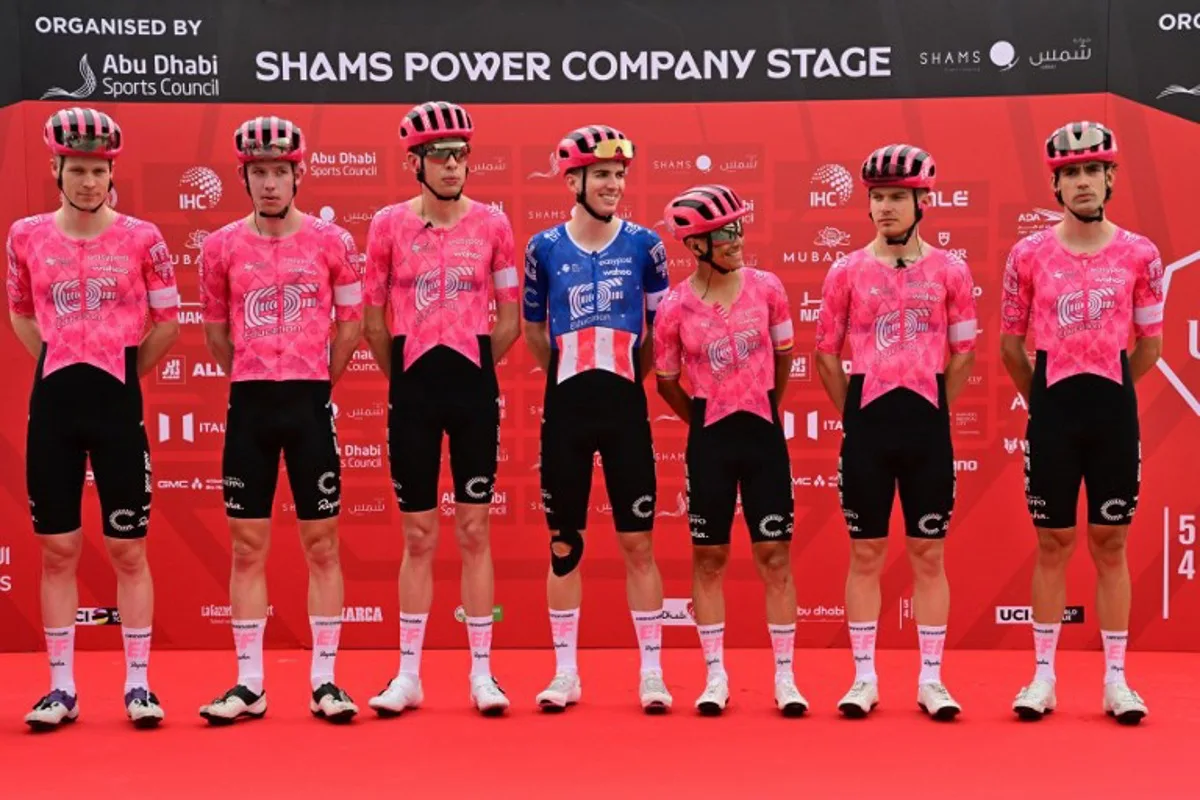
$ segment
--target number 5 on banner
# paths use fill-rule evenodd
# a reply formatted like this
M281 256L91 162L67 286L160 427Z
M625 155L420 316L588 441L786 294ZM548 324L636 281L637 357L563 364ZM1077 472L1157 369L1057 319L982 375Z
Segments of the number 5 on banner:
M1174 566L1175 573L1182 576L1189 581L1195 580L1196 573L1195 560L1196 528L1196 514L1180 514L1176 522L1176 528L1173 532L1171 513L1168 507L1164 507L1163 524L1163 580L1162 613L1163 619L1169 619L1170 583L1173 564L1170 554L1172 532L1177 534L1176 543L1183 549L1178 561Z

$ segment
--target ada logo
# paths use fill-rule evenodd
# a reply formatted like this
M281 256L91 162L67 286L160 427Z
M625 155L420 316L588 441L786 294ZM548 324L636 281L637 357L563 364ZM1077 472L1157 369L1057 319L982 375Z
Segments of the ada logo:
M1030 624L1033 620L1032 610L1030 606L996 606L995 611L995 621L997 625L1008 624ZM1084 607L1080 606L1066 606L1063 613L1062 624L1082 624L1085 618Z

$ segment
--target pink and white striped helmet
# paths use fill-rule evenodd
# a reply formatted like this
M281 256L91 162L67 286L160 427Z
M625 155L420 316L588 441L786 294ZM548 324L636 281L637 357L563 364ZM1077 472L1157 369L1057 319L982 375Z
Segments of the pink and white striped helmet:
M406 114L399 126L399 136L404 146L410 149L439 139L452 138L459 138L470 141L474 128L472 119L465 109L458 105L442 101L434 101L417 105Z
M723 227L749 213L749 209L731 188L721 185L712 184L692 187L684 191L668 203L664 211L664 220L669 231L680 241L692 236L702 235Z
M892 144L877 149L871 153L861 167L861 182L869 188L876 187L899 187L917 189L932 189L936 182L936 164L932 156L922 148L906 144Z
M302 163L305 155L305 141L301 129L289 120L274 116L260 116L243 122L234 133L235 152L239 162L245 164L255 161L278 160L294 163Z
M1066 124L1053 132L1046 140L1045 159L1047 166L1053 171L1070 164L1089 162L1115 163L1118 150L1116 139L1112 131L1102 124L1088 121L1079 121Z
M123 137L119 125L106 113L90 108L73 107L61 109L51 115L44 125L43 134L44 141L53 154L60 156L78 156L114 159L123 149Z
M604 125L589 125L577 129L567 134L560 142L556 150L556 164L560 172L583 167L602 161L612 160L628 163L632 161L634 156L634 146L631 140L622 132L612 127Z

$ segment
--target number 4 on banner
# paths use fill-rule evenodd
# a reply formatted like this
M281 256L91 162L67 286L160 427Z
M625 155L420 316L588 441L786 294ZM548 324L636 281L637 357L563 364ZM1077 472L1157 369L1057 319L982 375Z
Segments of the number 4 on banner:
M1169 619L1170 603L1170 585L1172 571L1190 581L1195 580L1196 573L1195 560L1196 528L1196 514L1180 514L1173 528L1171 513L1169 507L1164 507L1163 524L1163 581L1162 614L1163 619ZM1172 533L1176 534L1176 544L1181 547L1182 551L1177 562L1173 562L1170 551Z

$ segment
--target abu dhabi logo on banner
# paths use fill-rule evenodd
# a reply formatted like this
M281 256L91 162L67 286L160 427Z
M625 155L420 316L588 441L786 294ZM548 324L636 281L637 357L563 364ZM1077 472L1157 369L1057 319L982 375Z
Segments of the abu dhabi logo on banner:
M116 101L132 99L159 99L167 101L178 101L194 98L220 98L220 85L218 76L218 58L216 54L186 57L173 54L157 54L147 57L133 57L122 54L106 54L97 59L100 71L99 77L89 61L90 53L84 53L77 64L81 83L75 89L52 86L41 95L40 99L84 100L95 96Z

